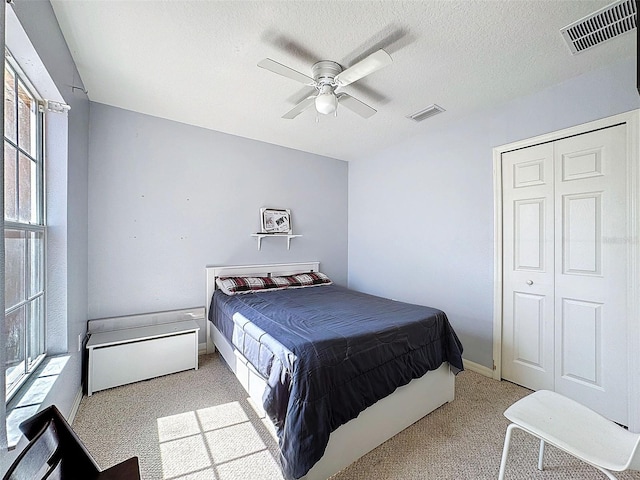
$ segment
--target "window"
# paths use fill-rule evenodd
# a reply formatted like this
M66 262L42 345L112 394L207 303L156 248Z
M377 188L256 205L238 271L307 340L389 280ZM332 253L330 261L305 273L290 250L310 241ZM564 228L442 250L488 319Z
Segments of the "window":
M6 360L5 368L6 390L7 401L44 357L44 320L45 316L44 265L45 239L43 157L43 116L38 109L41 101L25 76L7 52L5 62L4 89L5 96L4 115L4 189L5 289L5 337Z

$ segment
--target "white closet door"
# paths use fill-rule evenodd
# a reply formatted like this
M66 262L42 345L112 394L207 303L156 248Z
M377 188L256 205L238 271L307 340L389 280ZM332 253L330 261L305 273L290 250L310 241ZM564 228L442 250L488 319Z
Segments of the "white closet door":
M627 321L626 314L628 271L628 248L626 166L626 133L623 125L560 140L554 143L555 187L555 391L575 399L615 421L627 426Z
M628 425L628 352L627 348L628 252L630 237L628 222L629 204L625 126L617 126L506 153L502 157L503 179L503 274L502 377L529 388L554 390L578 401L621 424Z
M548 143L503 154L503 275L503 286L502 377L506 379L533 389L554 389L554 188L553 145Z

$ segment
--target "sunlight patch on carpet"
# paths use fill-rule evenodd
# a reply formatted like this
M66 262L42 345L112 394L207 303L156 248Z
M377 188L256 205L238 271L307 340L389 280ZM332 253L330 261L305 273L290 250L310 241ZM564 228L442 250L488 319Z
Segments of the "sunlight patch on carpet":
M238 480L247 478L243 473L253 472L252 479L258 470L265 480L281 478L279 467L239 402L228 403L156 419L163 474L163 480L197 480L205 478L211 480Z
M282 475L279 467L268 451L262 451L251 455L234 460L219 466L218 471L219 479L224 480L275 480L282 479Z

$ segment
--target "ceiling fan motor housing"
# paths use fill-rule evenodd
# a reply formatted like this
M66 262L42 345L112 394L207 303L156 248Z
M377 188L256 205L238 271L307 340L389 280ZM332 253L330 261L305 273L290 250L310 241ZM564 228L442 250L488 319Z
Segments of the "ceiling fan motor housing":
M320 61L316 63L312 66L312 72L314 80L321 86L327 84L331 85L335 85L334 79L337 75L343 71L342 67L338 63L331 61L324 60L326 61Z

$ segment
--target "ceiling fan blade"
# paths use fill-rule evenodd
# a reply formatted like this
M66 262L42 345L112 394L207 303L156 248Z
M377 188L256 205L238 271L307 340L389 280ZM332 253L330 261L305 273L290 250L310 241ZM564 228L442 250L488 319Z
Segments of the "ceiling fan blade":
M281 117L287 119L292 119L299 115L300 113L314 105L315 100L316 96L310 96L303 100L299 103L292 109L288 112Z
M257 65L262 68L269 70L277 74L287 77L305 84L312 85L314 84L314 80L310 77L290 68L271 59L267 58L258 63Z
M337 97L339 104L351 110L355 113L366 119L374 115L377 111L371 107L351 96L345 93L339 93Z
M382 49L380 49L354 65L348 68L336 76L334 80L340 86L346 86L392 63L392 59L389 54Z

